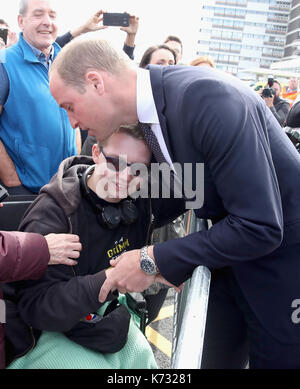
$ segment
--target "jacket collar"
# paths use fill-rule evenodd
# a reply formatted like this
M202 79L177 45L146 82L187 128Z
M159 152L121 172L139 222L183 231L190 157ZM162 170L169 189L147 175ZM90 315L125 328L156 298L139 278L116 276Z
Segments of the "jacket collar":
M38 58L37 58L30 45L26 41L23 36L23 35L22 31L19 35L19 40L17 44L23 53L24 57L24 60L31 63L38 63L40 62ZM55 42L53 44L54 50L54 54L53 59L55 58L60 50L60 46Z
M164 67L156 65L148 65L147 67L150 71L150 76L152 91L159 120L163 136L168 150L171 158L173 153L169 140L168 130L167 119L164 114L164 110L166 105L164 96L163 83L163 75Z

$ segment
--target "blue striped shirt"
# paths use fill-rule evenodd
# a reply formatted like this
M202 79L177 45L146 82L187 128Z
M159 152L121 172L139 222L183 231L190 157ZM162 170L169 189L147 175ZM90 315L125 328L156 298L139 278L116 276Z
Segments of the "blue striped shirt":
M3 65L4 64L0 62L0 105L4 105L8 97L9 91L9 81L6 70L5 69ZM50 53L48 57L38 49L31 45L26 41L27 43L31 48L34 54L41 63L49 70L53 62L54 58L54 48L52 45Z

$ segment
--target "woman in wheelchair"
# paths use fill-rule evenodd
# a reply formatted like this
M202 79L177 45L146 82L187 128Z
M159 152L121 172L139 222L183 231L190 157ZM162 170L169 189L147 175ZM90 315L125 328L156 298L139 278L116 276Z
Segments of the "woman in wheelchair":
M82 250L77 266L71 267L62 265L49 268L44 276L36 281L23 281L5 286L6 296L10 301L6 330L8 369L21 369L50 368L54 369L85 368L100 369L153 368L157 367L151 348L140 328L140 317L128 302L126 296L117 292L110 293L105 303L101 304L98 299L99 292L108 272L113 271L108 263L127 250L137 249L147 244L153 229L169 222L184 212L184 202L180 200L154 199L134 196L148 179L148 169L151 159L151 152L138 125L122 127L104 143L93 145L93 158L84 156L69 158L62 162L57 173L48 184L42 188L39 195L26 212L20 227L21 231L36 232L45 235L51 233L71 233L79 235L82 246ZM150 307L149 314L153 320L163 302L163 298Z

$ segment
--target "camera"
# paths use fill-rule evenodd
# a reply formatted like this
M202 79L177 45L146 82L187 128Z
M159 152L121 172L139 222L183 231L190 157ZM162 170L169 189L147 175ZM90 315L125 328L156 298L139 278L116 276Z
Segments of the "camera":
M292 142L299 153L300 153L300 128L297 128L285 127L285 129L284 129L286 134Z
M269 76L268 79L268 86L263 89L261 97L262 96L264 98L269 98L275 96L275 91L272 87L274 83L274 78L271 76Z
M103 13L103 25L108 26L117 26L128 27L130 23L130 15L127 13Z
M0 38L2 38L4 42L5 46L7 44L8 34L8 29L6 28L0 28Z

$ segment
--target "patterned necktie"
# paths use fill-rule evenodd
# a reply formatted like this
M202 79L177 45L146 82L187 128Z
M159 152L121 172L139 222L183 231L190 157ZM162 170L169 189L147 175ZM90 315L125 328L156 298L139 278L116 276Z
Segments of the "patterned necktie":
M151 149L155 157L157 162L160 163L166 162L167 164L167 161L162 152L160 146L156 137L152 130L150 125L145 123L140 123L141 127L142 131L143 129L145 139L147 143Z

